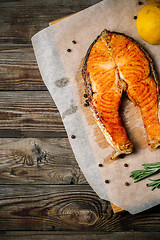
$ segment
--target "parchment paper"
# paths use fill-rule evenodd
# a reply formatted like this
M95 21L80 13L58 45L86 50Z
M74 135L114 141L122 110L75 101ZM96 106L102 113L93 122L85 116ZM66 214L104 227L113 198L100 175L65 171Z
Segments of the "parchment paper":
M105 0L101 2L45 29L33 36L32 40L33 46L40 71L43 79L60 112L71 145L77 161L87 180L96 193L103 199L109 200L116 205L134 214L152 207L160 203L160 190L156 189L153 191L145 184L149 182L148 178L135 184L129 176L131 171L141 169L143 163L147 163L160 161L160 149L152 151L148 146L145 131L141 117L140 110L131 102L127 99L123 99L121 110L122 119L131 140L134 143L135 149L133 153L115 161L109 160L109 156L113 151L112 147L105 140L95 121L89 108L84 108L83 87L83 81L81 75L81 64L86 52L90 45L101 32L105 28L112 31L122 32L134 38L143 45L153 58L156 65L158 74L160 75L160 45L154 46L145 43L138 35L136 28L136 22L134 18L138 13L142 7L138 5L138 1L134 0ZM160 174L158 174L151 179L160 178ZM103 167L98 167L99 162L103 164ZM129 182L130 186L125 186L125 182ZM72 134L76 136L76 139L71 138ZM124 167L124 163L128 163L128 167ZM105 184L105 180L109 180L109 184ZM72 40L78 42L73 45ZM69 53L67 49L73 50Z

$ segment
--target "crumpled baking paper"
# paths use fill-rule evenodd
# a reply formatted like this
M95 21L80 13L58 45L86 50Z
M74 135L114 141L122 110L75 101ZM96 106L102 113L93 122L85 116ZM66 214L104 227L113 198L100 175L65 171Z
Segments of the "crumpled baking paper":
M140 111L135 105L126 98L122 99L121 114L124 125L127 130L129 136L135 147L134 153L125 156L125 158L114 161L108 160L113 151L112 147L107 143L96 122L93 117L90 109L84 107L84 97L83 82L81 74L81 68L83 59L90 45L101 32L105 28L109 30L124 33L134 38L143 45L153 58L159 75L160 75L160 45L152 46L140 39L136 30L136 22L134 18L143 6L138 5L138 1L134 0L105 0L78 13L42 30L32 37L32 42L35 54L41 75L61 115L71 145L76 159L88 182L97 194L103 199L108 200L121 208L126 210L133 214L137 213L152 207L160 203L160 190L156 189L152 192L150 187L145 186L149 182L148 178L135 184L129 176L131 171L141 169L143 163L152 163L160 161L160 149L152 150L148 147L147 142L146 135L141 116ZM160 178L160 174L158 174L151 179ZM129 186L125 186L125 182L129 182ZM126 162L129 167L123 167ZM76 40L76 45L71 41ZM66 50L71 48L71 53ZM109 179L109 184L104 182ZM97 166L101 163L103 167ZM73 134L76 138L71 138Z

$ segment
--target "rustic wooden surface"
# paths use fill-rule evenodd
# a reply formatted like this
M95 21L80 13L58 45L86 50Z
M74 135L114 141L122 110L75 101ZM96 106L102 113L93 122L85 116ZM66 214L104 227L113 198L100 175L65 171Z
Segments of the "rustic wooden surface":
M0 0L0 7L0 97L0 216L0 239L35 239L47 239L66 239L95 240L106 239L110 240L119 239L160 239L160 205L146 211L133 216L127 212L113 213L110 203L99 198L88 184L77 164L69 143L67 137L64 127L57 109L46 88L41 78L34 55L30 39L37 32L48 26L48 22L79 11L93 4L100 2L100 0L36 0L32 1L20 0Z

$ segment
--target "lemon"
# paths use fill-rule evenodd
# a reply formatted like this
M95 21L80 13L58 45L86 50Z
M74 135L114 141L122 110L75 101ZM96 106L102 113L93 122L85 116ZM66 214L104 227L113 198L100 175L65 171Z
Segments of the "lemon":
M153 45L160 44L160 2L155 2L157 3L153 3L145 5L140 11L137 17L136 24L138 33L142 39L149 43Z

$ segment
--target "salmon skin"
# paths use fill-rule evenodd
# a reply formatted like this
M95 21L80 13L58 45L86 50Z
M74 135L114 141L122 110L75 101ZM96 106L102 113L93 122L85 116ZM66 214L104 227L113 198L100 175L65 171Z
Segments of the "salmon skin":
M142 117L145 129L146 129L148 140L148 144L153 148L157 148L160 144L160 134L159 111L159 84L156 72L153 65L153 62L149 54L132 38L124 34L116 32L111 32L105 29L102 32L91 45L88 50L83 63L82 74L84 81L84 86L88 99L89 104L95 118L106 139L115 151L113 156L110 158L115 159L121 154L130 154L133 149L133 145L128 137L125 129L123 126L119 113L119 108L123 91L125 90L130 100L140 107Z

